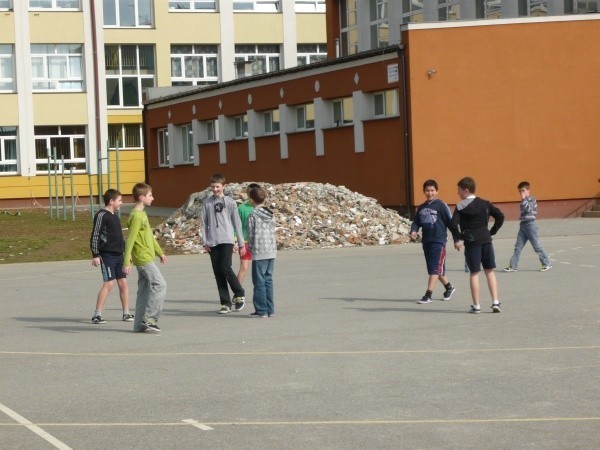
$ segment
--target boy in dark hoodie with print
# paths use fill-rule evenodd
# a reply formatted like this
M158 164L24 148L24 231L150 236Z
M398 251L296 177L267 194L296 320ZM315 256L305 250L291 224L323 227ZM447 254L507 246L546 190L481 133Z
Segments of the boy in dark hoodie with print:
M247 225L248 237L248 244L252 257L252 279L254 287L253 300L255 311L249 316L259 318L274 317L273 273L277 247L273 214L264 204L266 197L266 191L260 187L250 189L249 196L255 209L249 216Z
M465 251L465 259L470 272L470 285L473 303L470 308L469 313L480 313L480 294L479 273L482 266L487 279L488 286L492 299L492 312L497 313L501 312L496 277L494 271L496 266L492 238L501 227L504 221L504 214L490 202L475 196L476 182L470 177L465 177L458 182L458 194L461 200L456 206L452 219L454 227L458 226L460 232L452 231L456 250L460 250L464 243ZM494 224L491 229L487 229L490 216L494 218Z

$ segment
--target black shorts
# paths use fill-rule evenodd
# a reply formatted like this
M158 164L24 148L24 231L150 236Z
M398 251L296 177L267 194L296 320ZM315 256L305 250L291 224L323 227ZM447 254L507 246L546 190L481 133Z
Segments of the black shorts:
M105 254L101 254L100 256L102 276L104 282L113 281L111 280L126 278L126 275L123 271L123 255Z
M431 275L445 275L446 243L433 242L431 243L424 243L422 244L426 262L428 274Z
M485 269L492 269L496 268L494 251L492 243L488 243L480 246L465 247L465 259L470 272L472 273L481 271L481 266Z

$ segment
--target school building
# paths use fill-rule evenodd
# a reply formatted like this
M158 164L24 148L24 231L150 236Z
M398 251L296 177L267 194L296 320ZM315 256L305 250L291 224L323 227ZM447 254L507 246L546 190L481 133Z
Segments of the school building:
M37 0L0 0L0 207L20 207L48 204L50 183L53 196L56 184L50 173L58 172L59 193L64 167L68 197L72 180L79 205L89 202L90 189L95 196L101 186L98 179L101 173L103 189L118 184L123 193L130 193L134 183L145 180L144 141L142 122L143 92L149 87L192 89L311 63L326 59L325 0Z
M596 123L600 114L600 18L597 2L541 1L426 1L419 2L327 0L326 11L328 57L325 61L190 90L148 89L144 110L146 179L154 188L157 205L178 207L193 193L207 187L211 173L222 172L231 182L258 181L273 183L311 181L341 185L377 199L383 205L410 211L423 200L422 182L434 177L440 185L440 196L449 203L456 203L456 182L467 174L478 181L478 194L499 204L509 218L518 218L518 181L529 180L540 205L540 218L578 216L600 196L600 128Z

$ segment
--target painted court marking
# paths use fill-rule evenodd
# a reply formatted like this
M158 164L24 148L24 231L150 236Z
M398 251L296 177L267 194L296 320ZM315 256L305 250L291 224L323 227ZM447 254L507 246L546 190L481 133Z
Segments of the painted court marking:
M50 443L57 448L63 450L71 450L71 448L45 431L37 425L34 424L28 420L11 409L0 403L0 410L10 417L16 421L19 425L24 426L30 430Z
M190 419L185 419L181 421L187 424L189 424L200 429L204 431L207 431L214 430L214 429L202 423L197 422L196 420Z

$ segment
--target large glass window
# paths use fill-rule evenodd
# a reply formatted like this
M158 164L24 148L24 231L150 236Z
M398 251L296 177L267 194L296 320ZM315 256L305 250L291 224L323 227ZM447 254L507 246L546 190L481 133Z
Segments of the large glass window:
M300 13L324 13L326 10L325 0L295 0L295 12Z
M0 126L0 174L9 175L13 175L17 173L17 127L13 126Z
M358 52L358 38L359 36L357 22L357 0L343 0L340 2L341 36L341 51L343 56L354 54Z
M29 8L33 10L36 9L45 9L68 10L81 10L81 0L29 0Z
M171 82L173 86L177 86L196 85L201 86L218 83L218 45L171 45Z
M279 45L273 44L263 44L261 45L249 44L243 45L235 45L235 57L236 71L237 78L241 78L247 76L256 75L276 71L280 69L280 49Z
M216 1L200 0L180 0L178 1L169 1L169 11L181 11L183 12L188 11L204 11L211 12L216 11L217 8Z
M0 10L7 10L12 9L12 0L0 0Z
M385 117L394 116L398 115L398 95L396 90L386 90L388 91L381 92L374 94L374 117Z
M204 121L206 136L206 141L209 142L214 142L218 140L218 125L217 127L218 122L215 120L210 120L205 122Z
M314 129L314 106L312 103L310 104L303 105L296 108L296 117L297 121L296 125L298 130Z
M154 47L150 45L106 45L105 49L107 96L107 106L122 107L141 107L143 89L154 86L155 65L154 60Z
M248 133L248 121L247 116L245 113L244 115L236 116L234 119L235 134L235 138L243 138L247 137Z
M113 149L118 147L120 149L137 149L142 148L142 124L112 124L108 126L108 131L109 147Z
M501 0L477 0L476 5L476 18L496 19L501 18Z
M148 27L152 25L153 21L152 0L102 0L103 7L104 25L108 27Z
M402 0L402 23L414 23L423 22L423 1L415 0Z
M240 12L279 12L279 1L271 0L233 0L233 10Z
M192 125L191 123L180 126L182 149L182 163L194 163L194 139Z
M158 143L157 141L158 147L158 158L159 166L168 166L170 158L168 140L168 133L167 128L163 128L158 130Z
M15 92L14 66L14 49L13 45L4 45L0 45L0 92Z
M371 49L385 47L389 45L389 28L388 5L388 0L370 0L370 29Z
M540 16L548 16L548 0L519 0L519 16L531 16L535 17Z
M263 114L264 122L264 134L274 134L279 133L280 129L280 113L278 109L268 111Z
M349 97L333 101L334 122L336 126L347 125L353 123L353 102L351 97Z
M297 63L299 66L325 60L327 57L327 51L326 44L297 44Z
M597 13L600 9L599 0L573 0L573 12L577 14Z
M36 161L36 169L38 173L46 173L48 170L48 155L53 159L55 155L57 160L56 166L52 163L51 169L62 170L61 162L64 160L65 166L65 171L69 171L72 167L74 172L80 173L86 171L86 130L84 125L77 125L73 126L34 126Z
M83 48L82 44L31 44L31 52L33 91L75 91L80 92L84 90L83 71Z
M438 20L445 21L460 20L460 0L446 1L442 0L438 0Z

